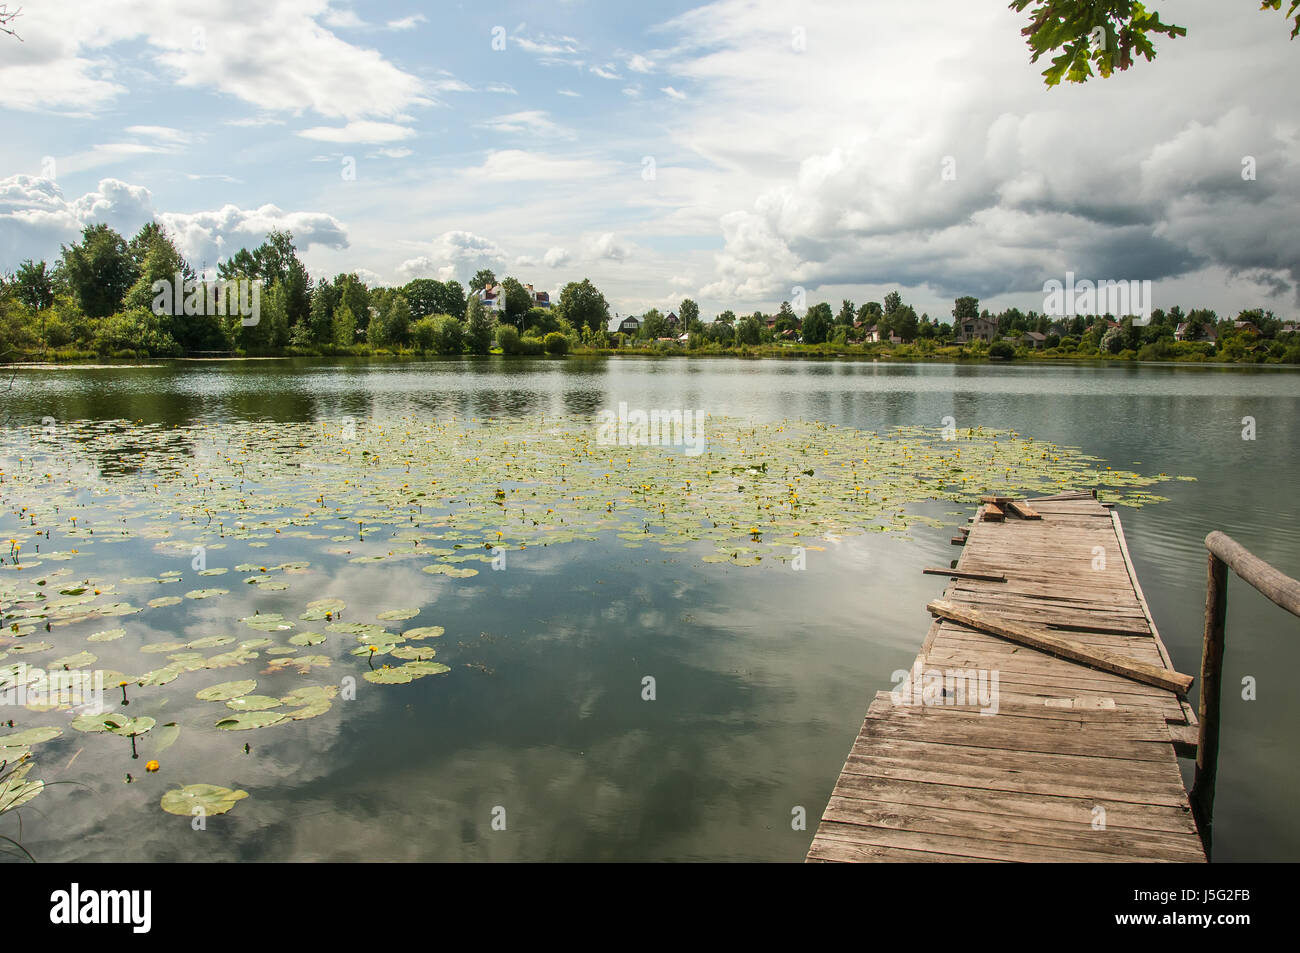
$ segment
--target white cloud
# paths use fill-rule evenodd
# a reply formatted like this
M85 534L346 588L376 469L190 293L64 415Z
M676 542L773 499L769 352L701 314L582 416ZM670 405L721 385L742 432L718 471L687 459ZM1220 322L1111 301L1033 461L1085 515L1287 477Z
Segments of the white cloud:
M591 65L590 72L604 79L613 80L617 80L623 78L617 72L612 64L606 64L602 65Z
M396 31L403 31L415 28L418 24L428 22L427 18L422 14L415 14L402 18L388 21L387 25L388 29Z
M649 73L654 69L655 65L653 61L640 54L633 54L626 62L627 69L633 72L642 73Z
M517 95L517 90L508 83L495 82L485 85L485 91L493 93Z
M547 268L558 268L567 265L573 261L573 257L569 251L561 247L552 247L543 255L543 262Z
M225 120L223 124L236 127L258 127L272 125L284 125L286 121L273 117L262 116L260 117L253 117Z
M584 254L590 259L597 261L605 260L619 262L626 261L632 252L632 246L618 239L614 233L606 232L584 240L583 246Z
M574 138L573 131L559 125L550 119L548 112L540 110L529 110L499 116L484 120L475 125L498 133L521 134L543 138Z
M57 257L59 244L76 240L86 225L104 222L128 237L149 221L157 220L174 239L182 252L193 264L213 263L240 248L258 245L273 228L291 231L300 252L315 245L345 249L349 244L343 224L329 214L310 212L287 212L269 204L255 209L242 209L230 203L217 210L188 213L156 210L150 190L107 177L99 182L97 189L68 202L53 179L21 175L0 180L0 268L15 268L17 261L28 257L52 259Z
M29 110L73 110L85 115L126 94L136 73L117 67L122 44L145 40L151 61L143 78L160 66L164 78L180 87L213 90L270 111L299 113L306 109L323 116L350 120L368 116L390 117L411 106L432 103L421 80L390 63L378 50L357 47L330 31L330 23L351 23L356 14L331 8L325 0L228 0L216 16L210 4L177 5L169 0L124 0L106 17L98 0L52 0L23 10L23 43L7 46L0 76L8 107Z
M558 65L571 63L584 52L584 48L578 40L570 36L541 34L529 36L517 28L515 35L508 37L508 43L513 43L525 51L538 56L543 65Z
M341 127L318 126L298 131L297 135L313 140L340 143L382 143L404 140L415 134L412 128L395 123L368 121L352 121Z
M557 90L558 95L569 97L580 98L581 94L570 89L565 88Z
M684 100L687 98L685 94L671 86L662 87L660 91L672 98L678 100Z
M445 281L454 278L465 282L480 268L497 269L510 259L504 250L492 240L464 230L453 230L442 233L432 243L431 253L406 260L399 265L397 271L409 280L416 277L433 277Z
M590 181L599 177L610 175L615 169L611 163L591 158L558 156L521 150L500 150L490 152L480 166L464 169L461 175L466 178L496 182L515 181Z
M368 26L355 12L349 9L335 9L326 13L323 19L327 25L338 28L358 29Z
M126 127L125 131L130 134L176 144L192 143L198 137L192 133L170 127L151 125L134 125Z

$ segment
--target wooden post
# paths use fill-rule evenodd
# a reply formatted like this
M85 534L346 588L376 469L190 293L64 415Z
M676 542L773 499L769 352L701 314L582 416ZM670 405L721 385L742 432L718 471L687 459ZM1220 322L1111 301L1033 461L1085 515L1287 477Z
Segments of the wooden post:
M1198 709L1199 733L1195 774L1190 801L1208 860L1211 856L1213 807L1215 792L1219 744L1221 684L1227 605L1227 581L1228 565L1210 551L1208 559L1206 607Z

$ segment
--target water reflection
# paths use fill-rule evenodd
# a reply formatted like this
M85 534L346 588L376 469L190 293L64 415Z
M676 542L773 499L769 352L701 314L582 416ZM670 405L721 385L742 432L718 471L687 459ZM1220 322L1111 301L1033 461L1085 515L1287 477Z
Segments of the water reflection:
M319 719L232 736L211 732L213 708L192 698L199 682L178 682L176 692L141 694L138 711L181 722L186 739L165 754L163 774L145 778L124 747L69 732L40 749L47 779L56 780L80 748L73 776L89 786L51 788L25 822L24 841L41 859L800 859L812 834L789 829L792 806L819 814L870 699L915 653L928 621L923 606L943 585L919 569L952 558L946 530L915 528L910 542L874 535L812 551L807 573L702 565L697 553L625 548L621 540L513 554L510 570L458 581L325 559L286 594L251 592L240 602L263 611L297 612L303 598L346 593L358 620L393 605L418 604L422 614L405 625L444 625L437 658L454 668L446 677L368 691ZM1300 391L1294 372L1252 368L907 366L891 364L623 359L609 361L493 358L418 362L293 360L174 364L116 370L19 371L5 402L11 426L39 427L44 417L161 423L322 421L588 415L614 407L689 408L759 420L802 417L873 431L902 426L997 427L1083 449L1111 465L1195 476L1197 481L1167 484L1171 502L1123 513L1128 541L1152 610L1180 670L1198 670L1206 533L1221 528L1281 568L1300 573L1300 510L1293 501ZM1287 794L1300 783L1294 751L1295 701L1278 676L1300 664L1295 622L1234 580L1231 586L1226 686L1252 674L1261 683L1257 702L1227 696L1216 823L1218 860L1298 858L1300 834ZM96 648L103 664L131 669L140 645L231 630L231 613L215 604L159 609L125 622L128 638ZM254 795L221 821L222 836L201 838L156 810L165 787L200 779L242 787ZM105 579L185 568L166 546L135 540L99 547L95 557ZM116 452L93 462L107 484L133 465ZM267 673L258 688L272 694L295 684L296 675ZM274 549L277 562L317 552L286 540ZM202 459L203 442L178 438L177 452ZM495 806L508 811L508 833L490 830ZM338 643L331 678L352 671ZM1243 441L1241 419L1257 420L1258 439ZM644 677L656 679L656 700L641 697ZM246 557L233 549L212 555L233 565Z

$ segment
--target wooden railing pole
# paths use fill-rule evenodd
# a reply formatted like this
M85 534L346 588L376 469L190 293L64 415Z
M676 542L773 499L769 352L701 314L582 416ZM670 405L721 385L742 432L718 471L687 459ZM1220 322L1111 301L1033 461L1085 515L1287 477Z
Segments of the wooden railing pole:
M1203 652L1199 692L1199 734L1195 774L1190 801L1208 860L1211 853L1213 807L1217 774L1220 722L1221 680L1227 605L1227 583L1228 565L1211 551L1208 556L1207 587Z

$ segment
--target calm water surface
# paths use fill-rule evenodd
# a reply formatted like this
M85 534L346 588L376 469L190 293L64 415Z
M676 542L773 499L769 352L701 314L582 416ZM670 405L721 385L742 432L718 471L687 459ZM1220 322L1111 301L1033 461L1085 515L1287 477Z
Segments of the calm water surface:
M50 789L24 811L23 843L41 860L801 860L869 701L915 655L930 619L923 607L946 583L919 570L954 558L949 530L916 525L906 540L870 533L810 554L806 573L766 564L750 570L702 563L698 554L625 550L617 540L515 553L508 571L455 580L427 577L405 564L370 571L350 618L372 617L376 607L422 603L422 616L401 626L444 625L437 655L453 672L407 685L360 690L357 700L284 730L189 733L167 753L167 774L124 785L125 773L144 774L123 740L71 733L37 748L41 777L83 782ZM1300 575L1300 508L1296 507L1300 376L1290 370L1148 366L999 367L630 359L402 363L267 361L17 372L1 403L6 426L39 426L43 420L122 419L171 424L468 416L591 414L615 406L685 408L762 420L797 417L874 431L897 425L996 427L1082 449L1119 468L1194 476L1156 489L1172 501L1121 513L1132 554L1160 630L1180 671L1199 673L1205 578L1204 535L1220 528L1290 575ZM1217 860L1300 860L1297 740L1300 703L1289 677L1300 668L1300 624L1235 579L1230 584L1223 738L1215 828ZM169 785L203 780L246 789L253 795L201 833L157 809L157 798ZM154 642L167 635L165 610L125 619L129 639ZM206 710L181 686L155 715L184 724ZM140 575L186 566L143 549L112 571ZM259 556L231 551L223 561L308 559L288 540ZM1243 701L1237 687L1247 675L1257 680L1257 701ZM806 808L810 830L791 830L792 809ZM656 678L657 700L640 698L644 675ZM1244 417L1256 420L1256 440L1242 440ZM496 807L505 807L507 830L492 830ZM944 502L927 510L939 517L959 509Z

